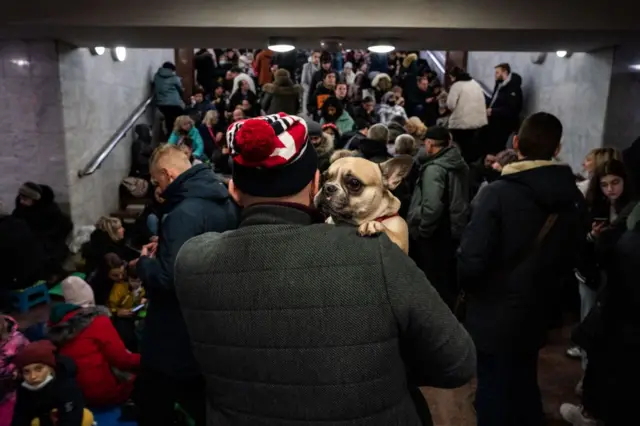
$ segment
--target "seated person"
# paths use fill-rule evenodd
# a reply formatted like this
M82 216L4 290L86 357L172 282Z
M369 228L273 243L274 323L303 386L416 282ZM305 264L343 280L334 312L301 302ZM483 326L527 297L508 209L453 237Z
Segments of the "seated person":
M223 115L222 118L216 110L211 110L206 113L202 122L198 129L203 140L204 146L204 151L207 158L213 159L215 154L226 142L224 138L227 128Z
M53 264L60 265L66 258L69 253L65 240L74 227L70 218L62 212L56 202L52 189L46 185L42 185L31 182L26 182L20 187L16 202L16 207L11 216L25 221L37 239L43 246L46 254Z
M47 336L57 347L60 354L71 358L77 366L77 381L88 407L108 407L121 404L127 401L132 393L134 376L124 380L114 374L114 368L123 372L132 372L138 369L141 357L128 351L113 325L105 307L96 307L91 297L91 288L79 277L68 277L63 284L63 292L65 303L54 305L51 310L48 324L49 328Z
M187 107L186 112L193 120L196 126L200 126L203 120L206 113L211 110L215 110L215 106L209 101L205 99L205 90L201 87L197 87L194 92L191 98L191 104Z
M193 142L190 137L186 136L186 137L181 138L177 145L185 154L189 159L192 165L202 164L204 162L193 156Z
M321 117L320 124L322 125L331 123L335 124L340 134L352 131L354 129L355 123L353 119L345 109L341 101L339 101L336 97L332 96L325 100L321 109Z
M17 371L14 361L14 356L24 348L29 342L25 337L18 329L18 325L16 321L9 316L0 315L0 426L10 426L16 399L15 378Z
M180 141L180 140L186 136L190 137L193 142L193 146L194 156L197 158L204 158L204 144L199 132L193 120L188 115L184 115L177 118L175 122L174 128L167 143L177 145Z
M75 378L76 368L72 361L63 356L56 355L54 345L46 339L26 345L14 358L21 382L16 393L16 403L11 426L89 426L93 424L93 414L86 409L81 391Z
M137 352L138 344L135 331L138 317L137 312L131 311L135 308L146 303L145 294L141 281L138 277L133 267L129 268L125 275L125 263L120 260L121 266L110 271L110 277L113 283L107 306L112 314L112 321L119 334L128 350L132 352Z
M0 257L3 261L3 268L0 268L0 308L10 309L9 291L26 288L34 284L40 279L45 279L54 268L48 264L49 260L43 246L25 221L6 213L0 202Z

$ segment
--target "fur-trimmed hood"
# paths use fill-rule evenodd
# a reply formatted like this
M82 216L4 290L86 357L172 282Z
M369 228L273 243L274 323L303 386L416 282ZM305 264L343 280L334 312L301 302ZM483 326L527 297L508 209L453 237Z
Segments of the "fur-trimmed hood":
M321 139L318 145L313 145L315 149L318 156L322 156L330 154L334 151L334 136L328 133L323 132Z
M266 93L272 94L277 96L280 95L298 95L302 94L303 90L302 86L298 84L294 84L289 78L276 78L275 83L268 83L262 86L262 90Z
M402 66L405 68L409 68L413 62L417 61L418 59L418 55L414 53L407 55L403 60Z
M382 91L386 91L392 89L392 79L388 74L384 73L380 73L375 76L371 82L371 86L378 89Z
M75 305L65 304L60 304L53 307L51 311L49 323L47 325L47 337L58 347L64 346L64 344L73 339L91 324L95 317L102 315L109 316L108 308L101 306L82 308Z

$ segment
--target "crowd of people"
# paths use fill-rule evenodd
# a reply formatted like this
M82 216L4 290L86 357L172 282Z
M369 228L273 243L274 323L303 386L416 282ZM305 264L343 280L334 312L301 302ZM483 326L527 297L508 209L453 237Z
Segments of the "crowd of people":
M145 426L184 424L207 425L433 425L421 387L456 388L477 377L474 405L479 426L541 426L545 421L537 375L539 352L566 310L565 294L579 291L581 319L568 352L583 359L584 377L576 386L582 405L562 404L560 415L572 425L627 425L634 417L636 396L624 383L640 377L633 361L640 353L640 324L634 314L640 303L634 280L640 255L640 210L636 196L639 141L624 152L597 147L586 156L582 175L558 160L564 128L556 116L540 111L521 120L523 101L520 77L505 62L495 67L496 85L490 98L464 69L449 69L444 83L414 51L381 55L359 51L286 53L201 49L195 56L196 86L189 100L172 63L164 63L153 78L157 107L163 116L167 143L154 147L148 126L136 125L129 176L123 181L122 193L149 201L132 226L114 217L101 217L80 249L83 275L69 275L61 281L64 302L52 305L47 323L21 333L11 316L0 317L0 426L91 425L95 409L122 406L122 416ZM56 204L49 186L28 182L19 188L14 212L0 217L1 258L10 260L2 273L2 292L23 288L41 278L55 283L64 273L60 265L69 252L65 241L74 225ZM361 236L355 214L381 202L369 189L380 184L408 230L408 254L383 232ZM339 174L332 165L353 157L380 165L362 175L355 162ZM320 192L324 201L340 196L340 211L320 207ZM390 215L371 218L378 231Z

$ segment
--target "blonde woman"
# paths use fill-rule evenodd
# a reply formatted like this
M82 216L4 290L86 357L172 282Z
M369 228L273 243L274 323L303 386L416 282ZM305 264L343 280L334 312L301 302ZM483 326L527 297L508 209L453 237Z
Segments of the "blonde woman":
M219 118L219 113L215 110L211 110L206 113L198 130L203 141L204 152L207 157L212 158L215 152L220 149L224 142L224 136L225 130L224 125Z
M618 160L622 160L621 155L616 149L608 147L600 148L593 149L588 153L583 162L583 169L586 175L586 180L582 181L577 184L582 194L586 196L589 184L594 171L603 164L613 159Z
M188 115L178 116L175 122L173 130L168 141L169 144L179 144L180 139L185 136L190 137L193 142L193 154L195 158L204 158L204 144L200 133L196 127L194 122Z
M125 230L119 218L109 217L104 216L100 218L96 224L96 228L91 235L89 243L84 246L82 250L83 256L86 260L85 271L89 277L88 281L94 291L96 305L104 305L107 301L111 286L104 263L104 256L108 253L115 253L122 259L128 261L132 260L140 255L125 244Z

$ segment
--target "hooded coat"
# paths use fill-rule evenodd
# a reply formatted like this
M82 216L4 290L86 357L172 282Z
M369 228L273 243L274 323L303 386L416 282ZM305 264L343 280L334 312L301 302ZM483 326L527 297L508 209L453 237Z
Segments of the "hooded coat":
M469 195L468 168L457 147L449 146L431 156L423 152L418 158L420 169L407 215L407 220L411 242L411 255L439 292L442 298L451 306L453 301L455 284L452 280L452 272L457 244L468 221L469 211Z
M175 71L167 68L159 68L154 77L153 82L155 101L156 105L161 106L175 106L184 108L184 104L182 100L184 89L180 78L177 76Z
M283 112L290 115L297 115L300 111L300 101L303 91L303 87L295 83L291 80L289 72L285 70L278 70L275 74L275 79L274 83L265 84L262 89L265 94L262 103L262 108L267 115Z
M77 368L77 375L76 380L83 393L87 405L94 407L106 407L123 403L129 398L133 389L133 380L120 380L113 374L112 367L127 373L138 369L140 362L140 355L127 351L121 339L113 325L106 309L101 307L82 308L76 305L66 304L59 304L52 307L49 319L47 337L59 348L59 353L73 360Z
M480 351L491 354L519 351L536 351L545 343L547 332L561 303L560 290L566 277L571 277L590 225L586 213L585 200L575 184L575 178L570 167L551 161L520 161L505 166L500 178L486 186L473 210L470 222L464 232L459 249L457 271L460 285L467 293L466 325ZM537 252L521 260L518 258L528 251L550 214L558 214L557 218Z
M320 124L322 125L326 123L334 123L341 134L349 132L354 129L355 123L353 119L345 109L341 101L331 95L323 104ZM331 117L328 112L329 107L335 108L335 114Z
M165 200L163 207L164 214L159 229L158 251L155 258L142 256L137 264L137 274L144 284L149 304L141 346L142 366L171 376L185 379L195 377L200 373L191 351L189 339L174 287L174 263L179 250L186 241L205 232L222 232L236 228L238 219L237 208L224 185L208 165L196 165L187 170L169 185L161 195Z
M151 128L145 124L139 124L134 127L134 130L136 137L131 146L131 168L128 176L133 176L148 179L150 175L149 168L149 161L154 149L151 132Z

